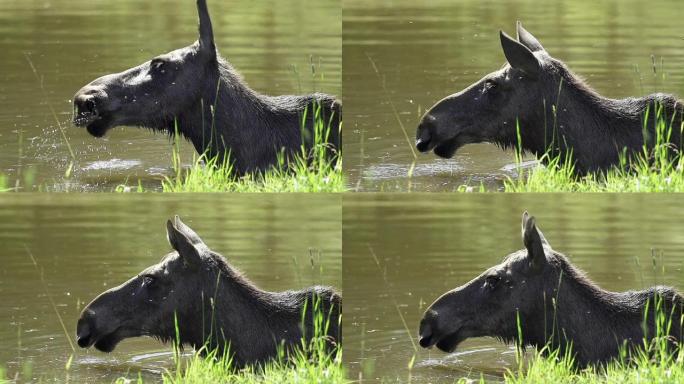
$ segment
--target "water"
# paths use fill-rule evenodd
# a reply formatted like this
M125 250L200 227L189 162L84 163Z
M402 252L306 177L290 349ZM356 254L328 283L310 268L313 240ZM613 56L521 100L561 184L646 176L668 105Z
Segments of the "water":
M6 368L9 377L19 376L21 382L56 381L60 382L109 383L119 377L137 378L139 372L149 382L158 382L162 371L175 368L171 347L149 338L125 339L112 354L76 348L70 370L64 370L72 351L55 311L62 317L69 337L74 344L76 323L80 310L99 293L126 280L160 259L170 248L166 239L165 224L167 219L178 213L198 233L211 248L219 252L264 290L296 289L316 284L332 285L341 290L341 197L318 195L209 195L177 196L57 195L23 194L0 196L0 242L3 246L0 269L0 367ZM37 260L38 270L32 263L29 253Z
M139 180L149 189L160 188L162 176L172 175L171 144L166 136L135 128L118 128L110 132L105 139L92 138L85 130L71 126L72 98L78 89L101 75L121 71L146 61L159 54L188 45L197 38L197 16L194 1L166 0L151 2L132 0L108 2L53 0L5 0L0 3L0 119L0 174L7 175L12 185L18 180L22 189L81 190L111 190L120 184L137 185ZM339 0L311 0L267 1L236 0L231 2L209 1L217 44L222 55L234 65L252 88L267 94L307 93L315 90L337 95L341 94L341 25ZM194 149L185 140L181 152L185 165L191 162ZM314 80L311 74L311 60L317 64L318 77ZM70 156L66 141L73 147L75 159ZM30 62L38 74L33 73Z
M681 199L673 195L573 195L569 194L517 195L379 194L353 194L344 196L343 226L345 309L344 328L345 346L344 357L350 378L371 382L382 377L386 382L451 383L462 377L479 378L481 374L488 380L499 381L507 368L516 369L514 349L491 338L468 339L451 355L435 349L425 350L417 346L418 325L424 311L439 295L469 281L487 268L500 262L505 255L522 248L520 223L523 210L529 210L553 247L566 255L593 280L606 289L618 291L664 284L684 290L684 225L679 214L671 214ZM654 272L652 250L656 253L656 267ZM413 358L415 362L411 371L407 368Z
M420 2L406 0L376 1L344 0L343 33L345 124L345 167L349 187L361 190L379 190L450 191L465 183L499 188L504 177L516 177L513 151L505 152L490 144L469 145L459 150L453 159L443 160L431 154L412 153L416 127L423 112L443 97L461 90L486 74L498 69L505 62L498 36L500 28L515 36L515 21L520 20L540 40L550 54L563 60L602 94L615 98L648 94L656 90L674 93L684 97L684 49L679 2L675 0L645 2L638 0L614 0L598 2L587 0L565 0L542 2L530 0L497 1L491 0L434 1ZM665 80L653 77L651 55L664 60ZM407 177L415 160L413 178ZM399 122L406 128L407 140Z

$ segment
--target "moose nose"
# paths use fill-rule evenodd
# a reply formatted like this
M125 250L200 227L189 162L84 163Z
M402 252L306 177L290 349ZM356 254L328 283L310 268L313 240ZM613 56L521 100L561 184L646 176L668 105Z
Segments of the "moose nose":
M432 330L430 326L428 325L423 326L422 322L421 324L420 335L418 341L419 342L421 347L425 348L429 348L432 344Z
M97 107L97 99L95 95L91 94L78 94L74 100L74 104L76 108L77 114L83 117L88 116L97 116L98 112Z
M431 341L432 335L430 334L426 334L428 335L424 335L420 336L419 341L420 346L424 348L428 348L432 345Z
M104 102L107 98L107 92L105 88L99 85L88 84L79 90L74 97L74 123L77 125L84 125L96 118L99 117L102 111Z
M90 341L91 335L90 328L87 322L79 321L77 329L77 341L78 345L82 348L86 348L90 346Z
M93 344L92 336L93 332L92 320L93 312L90 310L86 309L82 314L77 323L77 328L76 332L77 340L78 345L82 348L87 348Z
M423 348L427 348L433 345L433 335L434 335L432 323L436 314L433 310L429 310L425 313L424 318L420 321L419 336L419 343Z
M417 129L415 146L421 152L426 152L430 150L430 146L432 137L432 132L434 129L434 124L435 118L430 115L425 115L422 119Z

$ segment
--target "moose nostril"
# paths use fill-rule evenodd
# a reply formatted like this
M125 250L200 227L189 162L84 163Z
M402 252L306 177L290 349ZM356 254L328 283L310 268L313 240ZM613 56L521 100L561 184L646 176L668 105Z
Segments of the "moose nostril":
M78 345L82 348L84 348L88 347L89 343L89 338L90 340L89 334L88 334L81 336L77 336L77 341Z
M426 348L430 347L431 343L431 335L424 335L420 337L419 342L420 346L424 348Z
M431 140L432 119L424 118L419 125L415 144L417 149L422 152L426 152L429 148Z
M427 348L431 346L431 342L433 334L431 320L434 316L434 311L429 310L425 313L424 317L421 321L419 329L419 343L423 348Z
M86 310L82 315L77 324L76 337L78 345L83 348L86 348L90 346L92 336L90 318L92 315L92 311Z
M97 113L95 101L91 98L89 99L87 99L84 104L84 112L87 112L94 115L95 114Z
M78 345L82 348L86 348L89 346L91 333L90 334L89 326L86 324L82 326L77 327L79 328L77 334L77 341Z

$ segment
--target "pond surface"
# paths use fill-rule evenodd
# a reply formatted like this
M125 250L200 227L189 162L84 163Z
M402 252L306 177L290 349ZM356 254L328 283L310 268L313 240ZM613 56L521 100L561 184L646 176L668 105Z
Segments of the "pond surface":
M6 175L10 187L17 182L22 189L77 190L113 190L118 184L138 185L138 180L149 189L160 188L160 179L172 173L172 146L167 136L136 128L116 128L103 139L92 138L85 130L71 125L72 106L71 100L76 91L99 76L124 70L146 61L159 54L191 44L197 37L197 15L194 1L164 0L151 2L140 0L96 1L48 0L5 0L0 3L0 129L0 175ZM217 45L222 55L230 61L252 88L267 94L309 93L314 90L341 95L341 13L339 0L292 0L287 2L268 0L235 0L231 1L209 1ZM190 164L195 150L183 140L181 151L185 165ZM311 61L316 64L317 77L312 78ZM75 156L70 155L69 144Z
M149 382L160 382L163 370L175 368L171 347L149 338L125 339L112 354L106 354L93 349L72 351L67 336L75 344L76 323L81 309L102 291L119 284L160 260L170 249L166 239L166 220L177 214L200 235L211 248L227 257L230 262L261 288L269 290L297 289L316 284L332 285L341 290L341 197L337 195L214 195L170 196L62 195L23 194L0 196L0 242L3 246L0 274L0 366L6 369L9 377L19 376L19 382L43 382L110 383L118 377L137 378L139 373ZM62 330L56 310L63 319L68 335ZM73 353L73 360L68 371L64 368ZM39 267L34 267L29 253L35 258Z
M671 285L684 292L684 225L679 214L672 214L672 207L679 205L681 198L671 195L573 195L569 194L458 196L439 194L387 195L354 194L344 196L343 226L345 307L344 329L345 345L344 357L350 378L368 382L383 378L387 382L450 383L461 377L479 378L481 374L489 381L501 381L505 369L517 367L513 348L491 338L467 339L454 353L446 354L436 349L426 350L417 346L418 325L424 311L439 295L469 281L487 268L499 263L505 255L522 248L520 224L522 211L527 210L537 218L537 223L552 246L569 257L571 261L602 287L611 290L639 289L658 284ZM652 256L653 249L656 255L655 269ZM413 358L413 370L407 368Z
M433 191L453 190L464 184L500 187L504 178L517 176L514 154L489 144L468 145L458 151L454 158L445 161L431 154L412 153L417 124L423 112L443 97L461 90L501 66L505 62L498 36L500 28L515 36L515 23L518 19L538 38L551 55L563 60L602 94L615 98L648 94L656 90L684 96L684 43L679 0L661 0L646 2L639 0L612 0L599 2L588 0L563 0L553 1L515 0L503 2L492 0L440 0L421 2L406 0L378 1L344 0L343 29L345 124L345 165L349 187L361 190L396 190ZM664 62L664 71L653 77L651 55Z

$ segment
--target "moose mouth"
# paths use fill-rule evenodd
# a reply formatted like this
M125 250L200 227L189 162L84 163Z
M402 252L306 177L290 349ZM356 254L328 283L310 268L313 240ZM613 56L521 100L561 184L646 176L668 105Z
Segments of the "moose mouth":
M462 135L457 135L449 139L439 142L436 140L428 138L421 138L416 140L416 147L420 152L425 153L431 150L438 156L442 158L452 158L459 148L468 143L462 139Z
M439 144L434 148L433 152L438 156L442 158L448 159L453 157L457 150L465 144L458 138L461 137L457 135L451 139L445 141Z
M92 334L79 335L77 341L78 345L83 348L88 348L93 346L98 350L104 352L112 352L118 344L119 342L128 337L132 336L131 332L118 327L112 332L100 335Z
M81 127L86 127L86 130L93 136L99 138L104 136L108 130L112 127L111 122L112 119L109 116L102 116L82 118L84 117L78 117L74 119L74 125Z
M73 124L78 127L86 127L86 129L93 137L103 137L108 130L113 127L111 123L113 119L111 112L98 111L94 105L84 107L85 109L78 108L74 113Z
M437 336L433 334L432 336L424 337L420 339L420 345L424 348L429 348L434 345L440 350L444 352L449 353L453 352L461 342L465 340L467 337L462 330L461 328L456 331L442 336Z

